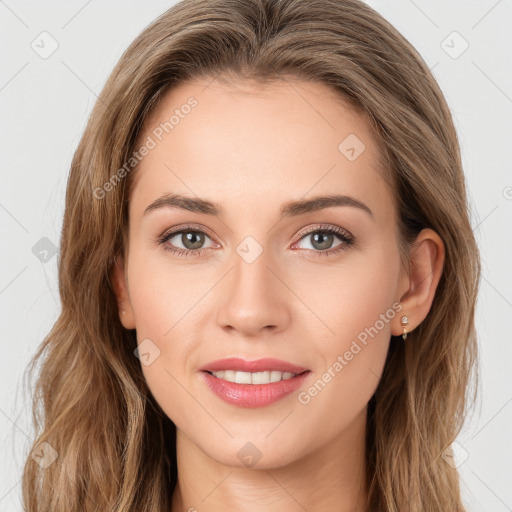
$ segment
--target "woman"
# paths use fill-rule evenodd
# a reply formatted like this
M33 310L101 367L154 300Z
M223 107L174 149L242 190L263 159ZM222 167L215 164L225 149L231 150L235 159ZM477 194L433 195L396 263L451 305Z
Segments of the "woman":
M29 511L135 510L139 511L232 510L463 511L457 472L449 462L450 446L463 424L476 357L474 314L480 268L478 251L471 228L457 136L446 101L421 57L400 34L368 6L356 0L247 0L184 0L164 13L128 47L103 89L73 159L67 190L59 267L62 313L32 362L42 361L33 407L43 407L44 417L36 417L39 435L26 462L23 483L24 507Z

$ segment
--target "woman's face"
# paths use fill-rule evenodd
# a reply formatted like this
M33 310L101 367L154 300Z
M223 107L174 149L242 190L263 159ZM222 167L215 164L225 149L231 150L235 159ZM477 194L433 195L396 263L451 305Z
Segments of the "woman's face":
M366 407L380 380L391 334L400 334L400 296L405 282L398 251L397 220L393 198L378 166L378 150L366 123L325 85L283 80L265 88L247 85L194 82L175 88L162 99L139 140L143 158L135 174L129 208L129 242L122 279L127 285L123 326L136 329L142 368L152 395L190 443L215 460L231 466L278 467L338 443L344 446L361 439L366 417ZM235 357L248 361L270 358L295 365L308 371L283 382L267 382L281 377L268 361L255 372L235 373L235 363L227 362L228 373L213 376L200 369L216 360ZM323 196L340 196L337 201L309 202ZM172 194L186 199L170 201Z

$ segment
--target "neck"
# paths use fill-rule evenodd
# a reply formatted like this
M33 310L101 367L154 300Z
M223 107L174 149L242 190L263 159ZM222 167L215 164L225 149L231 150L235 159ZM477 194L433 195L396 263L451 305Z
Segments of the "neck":
M334 509L338 512L364 512L367 493L365 478L365 441L366 407L355 420L340 434L329 443L304 455L286 466L254 468L242 468L224 465L211 458L178 429L176 440L178 471L178 479L172 498L172 512L191 512L205 510L212 512L223 512L227 509L234 510L276 512L284 510L291 512L317 512Z

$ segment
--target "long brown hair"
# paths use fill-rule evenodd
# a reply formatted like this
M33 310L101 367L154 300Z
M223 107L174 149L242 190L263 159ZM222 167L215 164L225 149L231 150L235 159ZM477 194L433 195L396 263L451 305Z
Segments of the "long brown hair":
M463 512L457 472L441 456L459 432L468 409L471 382L477 384L474 316L480 272L479 254L471 228L458 140L448 105L423 59L403 36L370 7L357 0L184 0L166 11L137 37L120 59L101 92L73 158L68 182L59 260L60 316L29 364L31 375L40 361L34 392L33 418L37 435L23 473L23 502L27 512L83 512L96 510L152 512L170 510L171 496L176 483L175 426L151 396L134 351L137 345L135 332L122 328L110 274L116 256L124 251L127 233L127 206L132 174L127 166L145 121L167 89L195 78L229 76L265 82L287 76L328 85L360 110L376 134L398 209L402 258L407 262L409 245L423 227L435 229L445 244L445 265L428 318L406 339L392 337L383 375L368 408L366 460L369 489L368 511ZM38 464L33 452L38 450L52 463Z

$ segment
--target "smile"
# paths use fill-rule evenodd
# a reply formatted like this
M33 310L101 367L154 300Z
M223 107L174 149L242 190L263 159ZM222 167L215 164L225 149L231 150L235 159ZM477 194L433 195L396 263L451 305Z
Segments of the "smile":
M289 372L273 371L249 372L230 370L221 371L209 372L212 375L217 378L233 383L258 385L278 382L284 380L288 380L296 376L297 374Z

